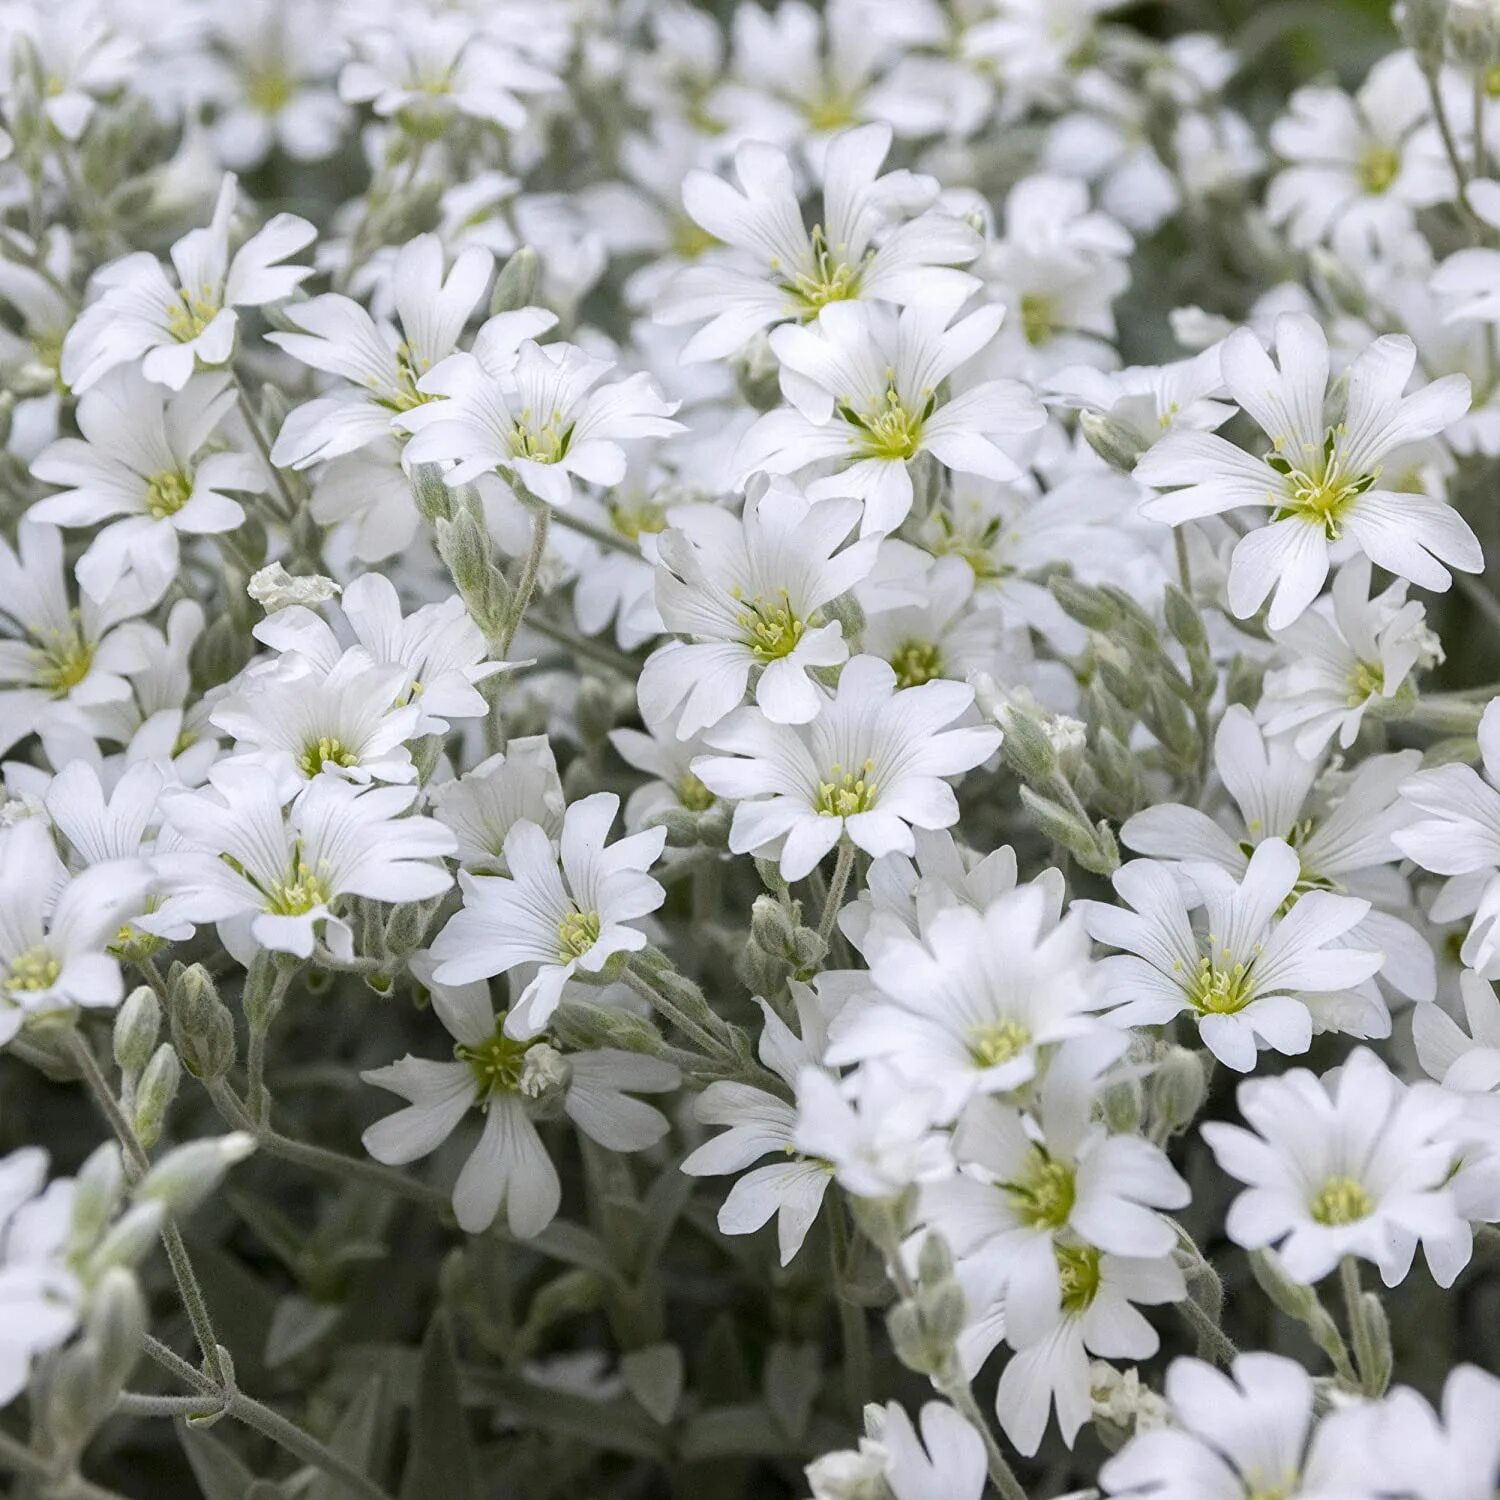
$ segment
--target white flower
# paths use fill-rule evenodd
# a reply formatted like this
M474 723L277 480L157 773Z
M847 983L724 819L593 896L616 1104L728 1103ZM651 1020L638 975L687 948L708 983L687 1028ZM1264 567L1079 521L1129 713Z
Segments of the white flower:
M774 481L758 496L748 497L739 520L718 506L685 506L672 512L672 527L659 537L655 601L666 629L688 639L663 646L643 667L637 689L645 718L659 722L681 709L676 731L683 739L715 725L742 702L753 673L756 704L775 723L805 723L816 717L823 698L808 669L841 666L849 655L839 619L826 617L825 608L873 568L877 544L872 538L845 546L860 517L858 501L836 498L810 502L788 483Z
M1091 210L1088 188L1083 182L1040 173L1017 182L1006 197L1004 237L989 244L976 268L984 276L989 294L1011 311L998 343L990 352L991 362L1004 373L1036 380L1078 364L1111 367L1118 359L1110 345L1115 335L1114 303L1131 281L1127 261L1134 244L1130 233L1109 215Z
M159 919L220 924L220 939L239 956L262 948L311 958L317 938L341 961L353 955L353 933L339 913L340 897L355 896L391 903L417 902L443 893L453 882L448 870L432 858L453 853L454 836L432 818L404 815L414 802L415 790L399 787L358 787L336 776L317 776L287 811L273 773L244 757L222 761L210 774L210 787L200 792L177 792L162 801L165 819L177 840L155 859L167 896Z
M281 0L237 0L236 4L216 8L211 17L216 41L229 56L210 75L209 88L220 108L211 127L216 147L227 166L238 169L257 166L278 146L296 161L316 161L330 156L337 146L348 114L332 88L334 71L343 54L342 39L328 23L328 12L315 5L293 5Z
M925 451L951 470L1002 480L1018 478L1021 470L995 439L1013 439L1042 427L1045 413L1027 388L1014 380L986 381L944 398L944 381L992 340L1005 314L1002 306L985 305L949 326L955 307L950 302L910 307L900 313L862 303L832 303L819 314L815 328L783 327L771 335L772 346L782 365L782 389L792 405L763 415L742 439L735 463L741 472L795 473L820 460L836 460L838 470L807 485L810 498L850 494L865 502L861 534L893 531L909 513L914 495L908 463Z
M1239 882L1217 865L1191 861L1180 866L1203 905L1201 931L1194 928L1183 889L1171 866L1148 860L1133 861L1114 873L1114 887L1129 909L1092 902L1081 903L1093 939L1125 951L1102 960L1098 980L1100 991L1119 1003L1110 1018L1121 1026L1162 1025L1181 1013L1191 1017L1205 1045L1227 1066L1246 1073L1255 1067L1258 1046L1289 1054L1306 1052L1315 1026L1364 1036L1389 1034L1390 1018L1377 993L1356 990L1382 966L1382 953L1334 945L1368 914L1369 902L1319 889L1294 896L1302 873L1297 855L1283 839L1267 839L1256 847Z
M107 949L116 941L122 924L144 911L151 874L145 864L137 858L109 860L71 877L54 847L50 831L41 819L29 818L0 831L0 1041L9 1042L31 1017L118 1004L125 994L119 962Z
M1433 912L1435 920L1450 921L1467 915L1473 919L1462 949L1463 961L1490 979L1500 978L1500 945L1494 924L1500 913L1500 758L1500 698L1487 705L1477 731L1485 775L1464 764L1450 763L1418 772L1401 785L1401 796L1415 811L1415 820L1391 835L1399 850L1425 869L1451 878Z
M933 1181L952 1173L953 1163L947 1134L935 1128L941 1102L935 1093L916 1086L890 1066L877 1059L841 1081L818 1067L803 1067L796 1085L797 1119L791 1142L796 1151L830 1164L841 1187L856 1197L886 1199L899 1195L914 1184Z
M483 1130L453 1186L452 1203L460 1227L473 1235L487 1230L503 1207L510 1234L530 1239L543 1231L558 1211L561 1192L558 1176L532 1120L533 1110L555 1101L576 1127L610 1151L639 1151L665 1136L669 1123L657 1109L629 1095L670 1091L678 1086L679 1071L669 1062L611 1049L564 1054L544 1033L517 1040L507 1031L507 1015L495 1015L486 984L429 982L433 1008L455 1042L453 1061L436 1061L408 1055L394 1064L360 1074L364 1081L396 1094L410 1102L365 1131L362 1142L373 1157L388 1164L403 1165L435 1151L473 1107L485 1113Z
M511 664L486 660L486 641L457 594L403 616L397 590L384 575L369 572L355 579L342 590L341 611L357 642L378 667L401 667L409 680L401 700L421 711L411 736L448 732L448 719L483 717L489 707L478 685ZM334 630L310 610L295 604L274 612L254 627L254 637L281 653L294 653L326 676L335 676L343 653Z
M150 663L147 628L136 619L156 601L132 579L118 585L100 602L83 593L75 606L70 595L62 534L56 527L22 518L16 552L0 537L0 628L9 627L8 638L0 636L0 751L35 731L43 737L89 736L87 711L131 698L127 674L145 670Z
M626 455L619 442L679 432L681 425L669 419L679 404L663 400L648 373L642 371L612 385L598 386L613 365L568 342L541 346L527 338L507 375L496 375L475 355L455 354L420 380L420 391L448 398L410 411L404 424L415 432L406 449L408 462L451 461L445 480L454 487L497 469L519 482L538 499L552 506L566 505L572 497L572 477L601 486L617 485L626 473Z
M526 964L538 966L506 1020L513 1035L527 1036L544 1026L560 1001L563 988L575 972L598 975L612 957L644 949L647 936L631 924L659 908L666 895L663 887L646 873L662 853L666 829L648 830L606 845L607 834L619 811L619 797L601 792L568 806L556 851L545 829L527 819L515 822L504 837L505 876L460 873L465 906L444 925L432 948L439 983L461 984L507 972Z
M996 1412L1004 1433L1020 1452L1029 1456L1038 1450L1052 1409L1056 1408L1058 1431L1069 1448L1092 1413L1092 1380L1089 1356L1140 1361L1158 1352L1159 1336L1137 1307L1178 1303L1187 1295L1183 1274L1171 1256L1132 1257L1103 1252L1092 1246L1060 1243L1054 1249L1062 1299L1031 1303L1008 1296L1004 1310L1008 1338L1017 1351L1003 1368L996 1392Z
M894 852L872 860L861 894L839 912L839 928L868 960L876 944L898 925L914 938L920 935L923 923L936 913L959 904L981 912L1018 885L1016 852L1005 844L983 856L958 844L950 832L913 828L914 857ZM1030 883L1046 890L1049 909L1060 913L1066 890L1060 872L1049 867Z
M0 45L3 49L5 82L0 91L11 108L20 102L11 91L27 64L21 43L30 51L43 89L40 104L47 124L67 143L78 143L92 118L97 104L135 81L143 65L140 43L122 28L110 25L101 6L62 5L42 7L16 6L0 19Z
M298 469L350 453L395 434L394 418L432 398L418 390L417 382L455 349L469 317L488 285L494 261L487 251L474 247L459 254L445 278L443 248L436 235L424 234L408 242L397 255L390 283L400 327L375 320L358 302L332 292L287 307L285 317L299 332L271 332L266 338L303 363L351 383L294 409L287 417L271 450L274 463ZM516 340L542 332L556 321L551 314L532 308L525 317L511 316Z
M46 1184L48 1160L45 1151L29 1145L0 1158L0 1304L6 1308L5 1327L0 1333L0 1407L8 1405L27 1387L33 1359L59 1347L75 1329L85 1293L77 1275L68 1265L65 1254L72 1226L73 1180L60 1178Z
M833 1024L827 1061L840 1066L881 1056L914 1080L943 1093L947 1118L955 1117L973 1094L1009 1093L1028 1082L1037 1072L1039 1050L1090 1029L1090 1012L1100 1004L1093 991L1088 938L1079 915L1061 918L1056 885L1025 884L999 896L982 910L958 904L920 916L920 935L912 936L899 923L876 919L863 940L877 997L852 1000Z
M974 575L974 604L979 610L996 610L1005 629L1032 629L1065 654L1077 654L1087 645L1087 632L1061 608L1051 591L1032 576L1041 568L1066 561L1083 581L1117 581L1121 570L1147 554L1141 538L1132 534L1132 518L1139 501L1139 488L1123 476L1102 474L1096 470L1059 480L1043 494L1031 493L1029 488L966 477L951 485L923 517L913 518L904 531L907 538L938 558L952 556L963 560Z
M458 841L457 859L462 867L506 873L504 845L512 827L523 820L539 825L550 838L556 838L562 829L565 801L552 748L545 735L511 739L505 751L488 758L456 780L435 785L429 794L437 816L452 830Z
M115 369L90 388L78 402L76 417L83 438L59 438L32 461L32 474L41 480L70 487L31 506L31 520L77 528L120 516L96 535L75 567L79 582L93 599L105 600L126 572L135 574L144 592L158 598L179 573L179 536L235 531L246 519L241 504L222 492L261 493L268 481L260 462L249 455L213 446L221 422L236 400L227 376L204 373L172 395L133 369Z
M1366 713L1412 694L1411 673L1443 659L1435 636L1427 627L1423 605L1406 599L1406 584L1398 580L1371 599L1371 567L1368 559L1359 559L1340 568L1327 599L1319 601L1292 624L1272 635L1278 648L1266 678L1257 714L1269 735L1291 735L1299 755L1315 758L1336 735L1341 749L1348 749L1355 741Z
M425 9L393 13L390 24L353 35L358 57L345 65L339 77L339 96L348 102L369 102L377 116L395 119L421 140L441 137L455 116L465 116L516 130L527 123L527 111L521 96L557 91L560 82L553 74L519 56L514 43L506 46L464 14L443 15Z
M883 1407L868 1405L865 1409L866 1436L861 1438L859 1449L827 1454L807 1466L806 1475L815 1500L871 1500L887 1494L895 1500L979 1500L986 1487L986 1458L983 1441L970 1423L949 1405L935 1400L924 1405L920 1414L921 1438L903 1408L893 1400Z
M801 1035L796 1034L764 1001L758 1001L764 1021L757 1051L762 1062L787 1084L793 1098L789 1101L753 1084L727 1080L712 1081L695 1102L694 1117L703 1123L729 1127L699 1147L682 1162L681 1170L695 1176L738 1173L770 1153L781 1159L744 1173L735 1183L718 1210L717 1222L723 1234L753 1234L775 1215L780 1263L785 1266L796 1256L820 1208L831 1176L824 1161L799 1154L795 1144L799 1114L798 1103L804 1073L822 1069L830 1007L822 990L792 981L791 988Z
M1320 1078L1303 1068L1276 1077L1244 1081L1236 1092L1240 1112L1252 1128L1209 1121L1200 1128L1223 1170L1247 1185L1230 1207L1225 1228L1235 1243L1252 1250L1276 1244L1287 1273L1299 1282L1313 1284L1334 1270L1345 1255L1375 1262L1387 1287L1405 1278L1420 1239L1438 1284L1448 1287L1471 1255L1470 1230L1446 1185L1454 1150L1444 1131L1462 1109L1462 1100L1431 1083L1402 1084L1372 1052L1360 1047L1339 1070Z
M824 164L823 220L810 231L804 227L792 169L784 152L759 140L744 143L734 155L740 191L706 171L690 171L682 184L683 203L690 218L734 253L709 257L679 273L658 303L657 318L670 323L709 321L686 345L684 360L719 358L735 353L759 330L779 321L813 319L826 306L857 299L898 304L960 301L978 285L976 278L953 268L975 258L982 243L973 229L956 218L928 211L899 223L908 204L926 205L935 195L936 184L906 172L877 176L892 139L890 127L876 124L846 131L831 142Z
M414 781L417 773L405 744L418 733L423 711L415 702L399 707L412 681L408 667L379 665L362 646L346 649L327 671L294 652L242 675L235 690L220 700L210 716L212 723L234 738L242 756L267 766L292 784L310 781L325 773L357 782L380 781L403 783Z
M1470 1364L1453 1369L1445 1381L1440 1419L1425 1399L1411 1388L1399 1387L1383 1405L1374 1456L1382 1488L1393 1483L1416 1500L1489 1500L1500 1477L1500 1380Z
M962 1116L952 1144L960 1173L922 1189L921 1218L944 1236L958 1260L991 1271L996 1296L1003 1295L1007 1311L1006 1338L1020 1350L1069 1309L1070 1273L1086 1263L1097 1271L1099 1253L1149 1259L1168 1255L1177 1243L1177 1230L1158 1210L1186 1207L1190 1190L1161 1150L1137 1135L1110 1134L1094 1108L1111 1070L1125 1048L1124 1038L1102 1033L1063 1043L1052 1055L1037 1091L1034 1117L988 1096L973 1099ZM970 1355L988 1352L970 1341Z
M1168 1369L1165 1386L1173 1424L1138 1433L1099 1471L1105 1494L1135 1500L1233 1500L1276 1494L1300 1500L1352 1500L1384 1486L1370 1451L1374 1411L1368 1407L1337 1408L1320 1418L1316 1415L1314 1383L1298 1362L1277 1354L1244 1353L1235 1358L1228 1374L1196 1359L1177 1358Z
M758 709L746 707L707 736L711 745L730 754L705 756L693 763L694 772L709 790L736 803L729 846L736 853L777 849L783 876L791 881L805 877L844 836L871 855L914 852L912 827L944 828L958 820L958 802L944 779L974 768L999 748L1000 732L988 726L947 728L973 704L973 690L961 683L937 680L897 692L894 670L880 659L859 655L844 666L835 695L808 726L775 725Z
M1289 112L1271 126L1270 143L1278 154L1292 164L1275 176L1267 191L1266 210L1271 223L1286 226L1293 245L1303 249L1333 235L1336 244L1357 246L1366 238L1389 244L1412 225L1414 212L1451 199L1454 189L1452 171L1430 117L1429 94L1415 58L1405 50L1383 58L1372 70L1353 98L1331 85L1301 87L1290 96Z
M1392 835L1416 819L1415 809L1398 798L1398 790L1420 763L1418 751L1372 756L1347 773L1323 770L1323 759L1302 757L1291 737L1267 738L1243 704L1227 708L1215 734L1215 766L1236 813L1220 822L1194 807L1162 803L1134 815L1119 830L1124 845L1152 858L1209 862L1240 879L1256 846L1270 837L1288 841L1302 867L1297 891L1317 889L1364 896L1381 905L1410 906L1407 884L1389 867L1402 857ZM1433 955L1424 937L1400 917L1374 909L1345 936L1351 945L1378 948L1386 954L1381 976L1413 999L1431 1000L1436 986Z
M1445 591L1452 581L1447 565L1471 573L1483 569L1483 552L1472 530L1452 507L1427 495L1380 488L1384 461L1395 449L1440 433L1463 416L1470 404L1470 384L1464 375L1447 375L1406 396L1418 355L1411 340L1398 334L1380 337L1360 354L1349 369L1341 412L1328 410L1330 355L1323 329L1306 314L1285 313L1275 321L1276 365L1250 329L1237 330L1222 345L1222 367L1227 391L1264 432L1271 448L1259 459L1213 433L1175 431L1147 452L1134 470L1140 482L1169 491L1146 504L1143 514L1173 525L1243 507L1272 509L1271 525L1252 532L1236 545L1228 585L1229 606L1241 618L1254 614L1275 588L1269 615L1272 630L1295 622L1320 591L1333 561L1362 553L1377 565L1426 588Z
M64 342L61 361L62 380L80 395L116 365L138 361L145 378L181 391L198 365L217 366L228 362L234 351L238 325L236 308L262 305L286 299L311 272L311 268L277 264L313 242L315 227L297 216L279 213L230 256L228 239L239 189L233 174L224 177L210 226L192 231L172 245L173 282L155 256L139 251L107 264L94 277L103 294L83 312Z

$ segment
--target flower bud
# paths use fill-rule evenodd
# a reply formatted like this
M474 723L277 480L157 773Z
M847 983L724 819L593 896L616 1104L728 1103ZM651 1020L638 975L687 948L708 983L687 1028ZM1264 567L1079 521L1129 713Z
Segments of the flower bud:
M1416 55L1426 72L1434 72L1441 66L1444 57L1445 35L1450 0L1402 0L1394 7L1393 18L1402 40Z
M1152 1075L1150 1087L1153 1111L1157 1119L1173 1133L1179 1132L1191 1124L1202 1107L1207 1093L1207 1079L1200 1055L1186 1048L1173 1046L1157 1065Z
M98 1348L98 1376L111 1393L111 1404L136 1367L146 1329L146 1309L135 1275L121 1267L111 1267L104 1272L92 1291L86 1325L86 1335Z
M160 1138L167 1114L177 1094L181 1077L181 1063L171 1044L164 1043L156 1052L142 1075L136 1092L133 1125L143 1147L150 1149Z
M255 1138L246 1132L232 1132L220 1137L193 1141L174 1149L153 1167L136 1189L137 1202L161 1202L175 1214L189 1213L214 1191L229 1169L255 1151Z
M135 1202L112 1226L86 1261L86 1279L97 1277L112 1266L133 1267L155 1246L167 1215L167 1206L160 1202Z
M128 1080L137 1077L150 1060L158 1038L162 1018L160 1004L150 986L139 986L129 995L118 1012L113 1033L113 1055L122 1075Z
M535 303L540 275L540 262L536 251L530 245L523 245L512 254L497 277L490 303L491 315L519 310Z
M1084 409L1079 416L1080 431L1093 451L1111 467L1125 475L1132 473L1141 455L1142 449L1138 435L1126 425L1105 414Z
M421 515L430 522L450 519L454 509L455 494L445 483L441 467L435 463L416 464L412 469L410 479L414 500Z
M175 972L169 987L169 1015L173 1044L183 1063L196 1078L208 1082L222 1078L234 1064L236 1053L234 1019L220 999L212 978L202 965L194 964Z
M119 1147L111 1141L100 1145L88 1157L76 1175L72 1200L69 1242L74 1251L84 1250L94 1245L103 1234L123 1199L126 1183L124 1165Z

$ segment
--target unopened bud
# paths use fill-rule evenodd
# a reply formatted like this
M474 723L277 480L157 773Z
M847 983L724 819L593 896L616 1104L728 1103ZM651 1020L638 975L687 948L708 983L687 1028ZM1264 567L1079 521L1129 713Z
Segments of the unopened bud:
M254 1137L245 1132L232 1132L220 1137L194 1141L175 1148L153 1167L136 1190L137 1202L163 1202L173 1213L189 1213L214 1191L230 1168L250 1155L255 1148Z
M148 1063L156 1045L161 1023L161 1006L151 988L143 985L131 992L118 1012L113 1033L113 1055L122 1075L128 1079L134 1079Z
M1080 431L1093 451L1111 467L1124 475L1132 473L1141 455L1141 445L1137 434L1124 424L1105 414L1084 409L1079 416Z
M166 1205L160 1202L136 1202L114 1223L89 1257L86 1264L89 1275L98 1276L112 1266L133 1267L156 1245L167 1213Z
M235 1029L232 1015L220 999L213 979L200 963L175 971L169 987L169 1017L173 1043L184 1065L195 1077L210 1083L223 1077L234 1064L236 1053Z
M785 904L768 894L763 894L755 898L751 909L750 930L752 940L770 953L784 953L790 950L796 926Z
M99 1376L111 1393L117 1395L137 1365L146 1328L146 1309L136 1278L128 1269L116 1266L105 1271L92 1291L86 1325L87 1335L96 1343L99 1359Z
M154 1055L141 1077L136 1093L133 1124L142 1146L149 1149L160 1139L167 1115L178 1091L181 1077L181 1063L171 1044L163 1044Z
M75 1177L69 1234L70 1245L74 1251L85 1250L94 1245L103 1234L123 1199L126 1178L120 1148L111 1140L97 1147L85 1161Z
M442 469L436 463L426 463L413 466L410 479L414 500L421 515L430 522L451 519L454 506L454 494L445 483Z
M1183 1130L1197 1117L1207 1095L1207 1080L1202 1060L1198 1054L1188 1049L1174 1046L1156 1066L1151 1079L1151 1094L1154 1114L1173 1133Z
M491 315L519 310L534 304L540 277L540 261L536 251L530 245L523 245L512 254L497 277L490 303Z

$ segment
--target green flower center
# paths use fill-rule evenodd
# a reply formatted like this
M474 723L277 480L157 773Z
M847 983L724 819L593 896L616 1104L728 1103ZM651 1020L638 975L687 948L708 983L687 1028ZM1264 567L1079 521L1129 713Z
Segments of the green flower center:
M342 769L358 765L359 755L336 737L323 736L307 746L298 761L298 766L302 773L310 779L320 773L324 767L331 765Z
M510 450L513 457L549 465L559 462L567 453L574 427L573 423L564 424L561 412L555 410L548 421L540 426L533 425L529 410L522 412L520 419L513 427L510 436Z
M670 238L672 252L682 259L695 260L718 243L715 237L687 216L683 215L675 218L672 224Z
M566 962L580 958L590 950L600 937L601 925L599 915L595 912L584 912L575 910L560 921L558 927L559 961Z
M829 247L824 228L819 224L813 228L810 235L813 252L813 271L796 273L782 282L783 288L801 303L804 317L810 319L829 303L853 299L858 296L863 266L849 265L843 257L845 246ZM778 257L771 260L771 270L777 274L783 269Z
M832 132L852 126L858 123L854 96L830 90L802 106L802 111L810 129L820 132Z
M967 562L979 582L992 581L1013 575L1015 569L1003 563L997 553L1004 525L999 518L986 519L981 526L962 525L946 512L939 510L933 516L937 532L925 545L934 556L958 556Z
M876 784L868 778L874 770L874 760L866 760L859 772L845 771L837 764L830 769L831 780L819 783L814 804L815 811L821 815L836 817L851 817L871 810L875 805L877 790Z
M839 402L839 409L846 421L858 431L853 446L866 457L894 461L908 461L920 451L924 424L936 404L935 393L929 393L921 411L913 412L905 404L891 380L882 399L863 412L857 411L849 401Z
M1008 1018L986 1026L972 1029L969 1033L969 1052L974 1061L981 1067L996 1067L1012 1060L1023 1052L1031 1040L1031 1032L1017 1020Z
M61 964L45 946L37 946L21 954L11 962L4 987L11 993L36 993L49 990L61 975Z
M36 664L35 680L56 699L65 697L89 675L96 647L84 638L78 625L74 623L67 631L58 630L42 632L36 635L33 653Z
M714 794L695 776L690 773L684 775L677 785L677 796L682 807L692 812L703 812L711 808L716 800Z
M891 658L891 664L895 671L899 687L903 688L921 685L942 675L942 663L938 646L932 642L911 641L898 648Z
M664 507L650 500L611 505L611 519L616 531L630 540L637 541L643 534L657 534L665 529L667 520Z
M430 361L418 356L408 343L403 341L396 350L399 389L395 392L377 396L378 404L398 413L409 411L439 398L435 395L417 391L417 383L430 369ZM372 378L368 384L376 387L379 383Z
M1023 335L1028 343L1034 347L1049 341L1058 330L1058 304L1056 298L1042 293L1029 292L1022 295L1020 309Z
M1243 1009L1254 997L1254 986L1250 976L1250 966L1234 959L1228 950L1221 950L1217 957L1212 955L1200 957L1197 968L1184 987L1189 1004L1200 1014L1231 1014Z
M516 1040L503 1033L504 1016L497 1018L495 1033L484 1041L472 1046L458 1043L454 1050L455 1057L469 1064L476 1080L481 1099L500 1092L518 1093L524 1072L527 1051L545 1038L537 1037L526 1040Z
M283 916L299 916L327 904L332 895L331 882L326 874L320 873L305 862L299 847L294 854L290 869L281 880L273 881L265 891L266 909L271 914Z
M246 83L246 98L252 109L264 115L273 116L279 113L291 100L293 93L293 82L285 71L275 66L251 74Z
M191 497L193 487L192 482L186 475L176 471L164 471L153 476L147 484L145 502L146 513L153 519L162 519L172 516L182 509Z
M1272 499L1280 502L1272 520L1296 517L1320 527L1329 541L1336 541L1341 537L1341 520L1357 498L1371 488L1380 477L1379 472L1354 476L1343 471L1343 457L1338 450L1338 441L1344 430L1341 426L1327 432L1321 448L1305 444L1303 460L1299 466L1283 455L1284 439L1275 438L1272 453L1266 456L1266 464L1283 479L1283 494L1278 498L1273 491Z
M1328 1179L1309 1204L1309 1212L1316 1223L1331 1227L1345 1226L1366 1219L1375 1209L1374 1200L1362 1185L1353 1178L1344 1176Z
M1051 1158L1042 1148L1033 1146L1025 1171L1018 1180L1004 1185L1004 1189L1018 1215L1032 1227L1056 1231L1066 1224L1076 1200L1075 1172L1070 1164Z
M1371 195L1381 195L1391 187L1401 168L1401 156L1395 149L1382 143L1372 143L1365 148L1360 157L1356 169L1358 180L1363 191Z
M1054 1252L1059 1274L1062 1308L1065 1314L1077 1316L1089 1308L1099 1292L1101 1281L1101 1251L1091 1246L1074 1246L1055 1245Z
M754 600L744 600L736 589L734 596L740 608L736 616L736 624L742 632L743 643L749 647L756 660L762 663L783 659L794 651L806 632L808 622L797 615L791 606L788 591L781 589L775 601L758 595Z
M184 288L167 310L167 328L174 340L180 343L189 342L204 332L220 310L215 289L205 283L196 296Z
M1349 693L1346 702L1348 707L1357 707L1373 697L1381 695L1384 690L1384 665L1378 662L1358 661L1348 674Z

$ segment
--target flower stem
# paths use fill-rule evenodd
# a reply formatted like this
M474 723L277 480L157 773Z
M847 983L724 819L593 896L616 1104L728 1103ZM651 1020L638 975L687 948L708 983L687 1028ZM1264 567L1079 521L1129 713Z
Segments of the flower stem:
M826 943L830 940L838 913L841 908L854 865L854 847L846 835L839 844L836 864L828 889L818 930L820 938Z
M533 522L530 548L515 586L510 608L497 644L499 657L505 656L531 602L545 553L550 521L551 508L540 502L532 501Z
M848 1295L847 1287L849 1267L850 1240L842 1197L835 1192L824 1196L829 1230L829 1250L837 1297L844 1365L843 1371L845 1396L852 1418L858 1419L869 1396L871 1385L869 1332L864 1309Z
M217 1342L205 1300L185 1243L175 1222L169 1218L162 1225L161 1238L182 1304L191 1324L206 1366L216 1380L222 1378ZM99 1068L91 1048L75 1028L69 1035L70 1051L90 1092L120 1143L125 1156L127 1177L134 1183L150 1169L150 1159Z
M386 1491L307 1432L269 1407L241 1392L231 1379L227 1384L199 1372L163 1343L148 1335L144 1344L145 1351L164 1368L198 1391L210 1408L199 1415L222 1412L258 1431L298 1459L321 1470L363 1500L392 1500ZM135 1398L140 1401L170 1398Z
M554 511L553 519L557 525L586 537L604 548L637 558L642 557L639 546L625 538L595 525L563 509Z
M271 461L271 446L254 406L237 370L231 364L229 371L241 414L267 473L278 491L284 512L279 519L288 524L296 517L299 507L282 470Z

